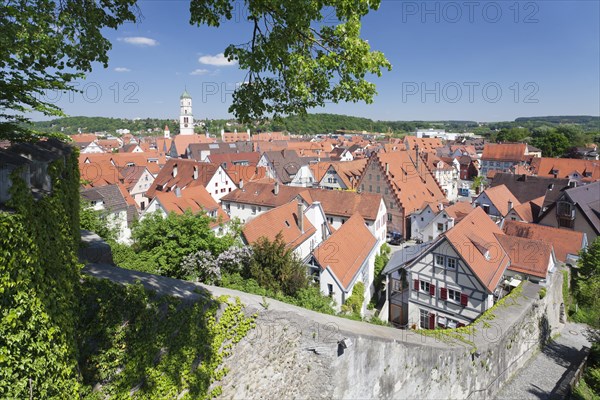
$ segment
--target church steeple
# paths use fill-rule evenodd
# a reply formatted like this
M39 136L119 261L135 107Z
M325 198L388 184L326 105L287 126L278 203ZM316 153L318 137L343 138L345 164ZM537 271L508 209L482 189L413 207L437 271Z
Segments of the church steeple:
M192 99L190 95L185 88L184 91L180 97L180 134L185 135L194 135L194 124L192 112Z

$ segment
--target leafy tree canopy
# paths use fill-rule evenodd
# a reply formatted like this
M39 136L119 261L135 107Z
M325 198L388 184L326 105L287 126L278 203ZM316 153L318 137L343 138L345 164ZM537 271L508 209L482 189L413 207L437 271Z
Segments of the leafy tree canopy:
M0 137L29 137L30 133L19 124L28 120L24 117L16 114L32 110L49 115L62 115L60 107L40 99L45 90L73 90L71 82L75 79L83 77L85 72L91 71L93 62L100 62L106 67L108 63L107 53L111 46L110 42L101 34L104 28L116 29L123 22L136 20L135 0L105 0L99 1L83 0L19 0L0 3Z
M310 107L323 106L326 102L353 101L371 102L376 93L374 84L366 79L371 75L381 75L383 69L391 70L391 65L381 52L371 50L369 43L360 37L362 16L379 7L380 0L308 0L284 1L244 0L248 21L254 29L246 44L228 46L224 53L229 59L238 61L240 68L247 71L247 81L235 91L230 111L241 121L257 120L269 115L303 113ZM0 8L0 108L4 110L0 114L0 136L22 138L30 132L21 125L29 120L17 114L33 110L49 115L62 115L60 108L41 99L45 90L74 90L72 81L91 71L93 62L100 62L107 68L111 44L102 34L105 28L115 29L124 22L137 20L139 15L135 0L32 0L1 3ZM190 4L190 24L218 27L233 18L234 0L192 0ZM336 23L326 23L331 12L338 18Z

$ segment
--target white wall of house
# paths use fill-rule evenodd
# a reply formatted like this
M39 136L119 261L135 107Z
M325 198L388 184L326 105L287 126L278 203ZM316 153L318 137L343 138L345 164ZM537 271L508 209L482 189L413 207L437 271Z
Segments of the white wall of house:
M105 151L95 142L91 142L89 145L82 149L81 149L80 153L85 154L101 153L105 153Z
M411 214L411 239L421 239L425 241L428 241L429 236L433 236L433 232L429 229L431 226L430 224L436 214L429 204L426 207L418 212Z
M487 214L494 219L498 219L502 217L501 213L492 202L484 191L474 200L473 204L482 207Z
M237 189L237 186L229 176L225 170L220 166L219 166L207 184L206 188L213 198L219 203L221 198L232 191Z
M432 248L415 263L410 268L407 274L410 293L408 309L409 321L410 326L415 325L419 328L421 318L421 310L425 310L436 315L436 327L438 316L454 320L466 325L474 320L493 305L493 296L478 280L461 258L444 238L440 243ZM435 285L435 292L433 296L421 290L414 291L414 279L419 279L419 285L423 282ZM460 299L456 300L451 299L450 290L468 295L468 306L461 306ZM443 301L440 297L442 287L448 289L448 299ZM437 255L443 257L444 265L439 265L435 260ZM455 267L450 269L447 259L455 260Z
M155 176L146 169L139 179L129 192L136 202L139 207L144 210L148 206L150 201L145 195L145 194L148 189L152 184L155 178Z
M315 181L315 179L308 165L302 165L289 184L289 186L306 187L312 187Z
M436 180L441 187L446 193L446 197L449 201L453 201L457 200L458 196L458 171L453 167L450 169L437 169L433 170L433 174Z
M349 161L353 161L354 159L353 155L347 150L345 150L342 154L340 158L340 161L345 161L343 162Z
M127 219L127 210L125 209L121 210L109 211L105 208L104 202L99 201L92 205L92 208L97 211L101 211L106 212L106 217L107 224L110 228L114 228L117 232L117 240L119 243L130 244L131 242L131 230L128 226Z
M319 183L319 187L327 189L331 189L344 190L349 189L344 183L334 168L330 167L326 172Z
M428 241L435 240L440 235L453 227L455 223L454 218L450 217L443 209L432 217L428 223L424 225L419 225L415 230L413 225L411 223L411 228L413 235L416 234L413 238L420 238L424 241ZM425 223L420 221L420 217L418 216L411 216L411 218L416 217L417 223L421 224ZM432 212L426 215L429 216L434 214ZM422 211L428 210L426 209Z

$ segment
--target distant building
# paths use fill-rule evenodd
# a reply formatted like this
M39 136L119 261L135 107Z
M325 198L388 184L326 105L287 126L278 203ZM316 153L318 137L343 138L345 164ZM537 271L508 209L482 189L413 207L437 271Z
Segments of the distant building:
M180 135L194 135L194 121L192 113L192 99L186 89L180 97Z

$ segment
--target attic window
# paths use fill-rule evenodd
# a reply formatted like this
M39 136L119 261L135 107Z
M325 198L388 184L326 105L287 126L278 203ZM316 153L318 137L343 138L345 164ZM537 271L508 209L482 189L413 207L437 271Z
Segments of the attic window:
M290 224L286 219L285 223L287 227L290 227Z

